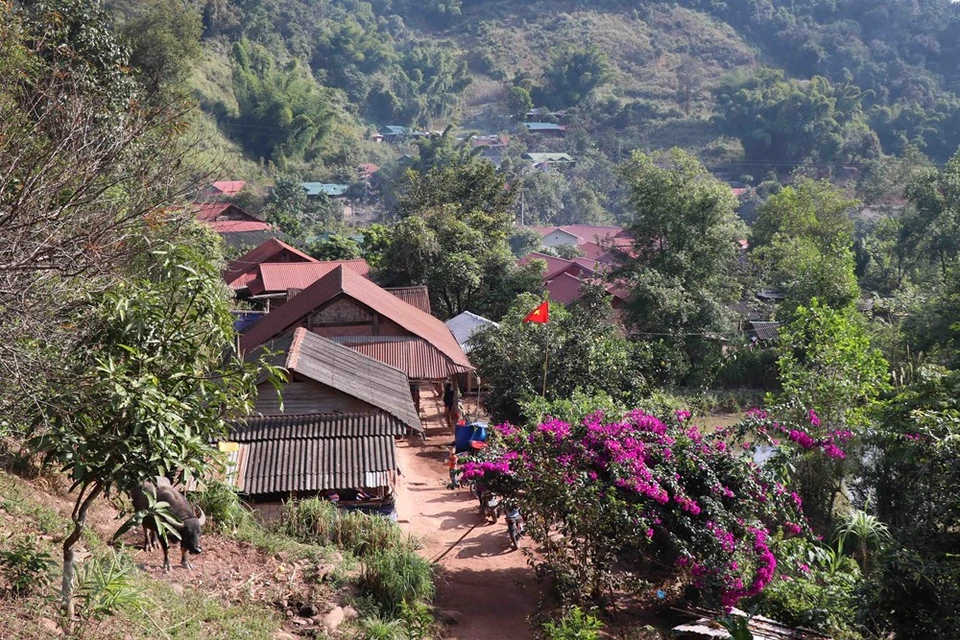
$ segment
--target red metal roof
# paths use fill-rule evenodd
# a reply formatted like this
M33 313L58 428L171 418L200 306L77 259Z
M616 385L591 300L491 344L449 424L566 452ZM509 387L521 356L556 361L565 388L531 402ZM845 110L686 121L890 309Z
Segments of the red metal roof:
M582 283L580 278L565 272L550 280L545 285L545 290L549 292L551 301L558 302L566 305L580 298L581 296L580 288Z
M573 274L588 273L594 273L597 269L597 262L583 258L577 258L569 260L550 255L537 252L531 252L518 261L518 265L524 265L535 259L539 259L543 260L547 263L547 267L543 275L544 280L549 280L564 272L569 272Z
M423 339L408 337L374 336L343 336L330 339L363 355L404 371L410 380L440 380L465 371L462 367L455 366L440 352Z
M251 294L255 295L282 292L292 289L306 289L341 265L353 272L365 277L369 274L370 267L366 261L362 259L338 261L322 261L279 263L270 262L259 265L248 285Z
M452 366L465 370L473 368L459 344L443 322L394 296L369 280L339 264L332 272L318 280L288 302L267 314L252 326L241 339L241 351L246 352L268 340L287 331L301 322L317 308L339 295L343 294L391 321L414 336L421 338L443 354Z
M219 181L213 182L210 186L215 190L225 195L235 195L241 191L245 185L245 181L235 180L231 181Z
M370 163L362 163L358 165L362 179L367 179L371 178L374 174L378 172L380 168L378 165Z
M265 231L272 230L272 226L268 223L256 221L242 221L228 220L226 221L204 222L216 232L221 234L230 233Z
M418 286L400 287L389 287L385 289L386 291L426 313L432 313L429 295L429 291L427 285L416 285Z
M243 288L251 281L256 278L256 271L258 266L263 263L302 263L319 262L315 259L279 239L272 238L230 262L222 274L225 281L234 289Z
M194 203L197 219L204 222L241 221L254 221L264 223L264 221L249 213L235 204L229 203Z

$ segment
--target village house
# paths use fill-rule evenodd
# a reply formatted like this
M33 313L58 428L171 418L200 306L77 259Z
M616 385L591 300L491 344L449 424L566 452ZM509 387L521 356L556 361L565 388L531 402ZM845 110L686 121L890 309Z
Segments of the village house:
M532 162L533 166L536 170L547 172L575 164L575 161L569 154L563 153L525 153L523 158Z
M223 180L214 182L201 189L197 196L198 201L206 202L219 201L225 198L233 197L239 195L243 190L247 182L240 180Z
M522 127L529 133L547 137L564 137L566 130L566 126L555 123L545 122L522 122Z
M322 337L302 327L264 346L271 352L271 364L287 369L288 376L279 393L268 380L260 380L254 415L232 423L228 440L220 446L228 453L233 466L228 477L240 493L268 518L276 514L283 499L336 495L339 506L369 510L393 509L396 467L395 437L423 430L419 415L411 396L408 378L403 372ZM248 355L248 360L260 357L259 348Z
M316 259L277 238L271 238L239 257L231 261L222 273L223 278L230 287L238 292L247 289L250 282L258 276L258 267L265 263L291 264L316 263Z
M414 385L428 384L435 387L473 369L467 356L443 322L341 265L253 324L240 340L241 351L246 353L268 341L302 327L403 371Z
M247 212L237 205L230 203L194 203L195 219L211 228L220 235L228 246L235 248L247 246L257 246L271 238L284 237L284 234L265 221Z
M312 199L320 197L327 197L333 199L342 199L347 197L351 185L335 183L305 182L302 185L308 199Z

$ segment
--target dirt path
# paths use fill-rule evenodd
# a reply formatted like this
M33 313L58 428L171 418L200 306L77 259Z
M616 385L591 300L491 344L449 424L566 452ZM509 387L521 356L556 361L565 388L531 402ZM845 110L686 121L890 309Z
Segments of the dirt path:
M429 423L428 436L423 445L416 439L398 444L399 465L402 473L397 491L397 506L400 525L423 541L425 558L436 559L441 568L437 604L447 619L456 620L456 624L447 627L447 637L462 640L494 640L507 637L517 640L532 638L526 618L536 608L539 592L533 571L528 566L522 553L511 549L503 518L494 524L484 523L478 513L478 503L466 489L450 490L445 487L448 476L445 461L454 440L449 431L440 429ZM520 545L529 544L529 540L522 540Z

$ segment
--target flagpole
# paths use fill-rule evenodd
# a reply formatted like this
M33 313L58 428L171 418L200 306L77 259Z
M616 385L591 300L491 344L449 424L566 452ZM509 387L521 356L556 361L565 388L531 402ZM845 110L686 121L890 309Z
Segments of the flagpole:
M545 400L546 396L547 376L548 369L549 347L549 340L550 332L549 321L545 328L546 332L545 343L545 349L544 370L543 383L542 396Z

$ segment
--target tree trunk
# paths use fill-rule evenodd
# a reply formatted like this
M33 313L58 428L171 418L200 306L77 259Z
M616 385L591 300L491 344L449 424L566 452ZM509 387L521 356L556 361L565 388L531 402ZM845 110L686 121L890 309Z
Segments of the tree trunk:
M75 526L71 534L63 542L63 576L61 588L62 602L65 616L64 629L69 634L75 615L75 604L73 600L73 583L75 572L75 557L74 546L81 537L85 524L85 520L87 512L94 499L102 493L102 488L98 483L88 496L84 497L86 487L82 488L76 504L72 518Z

